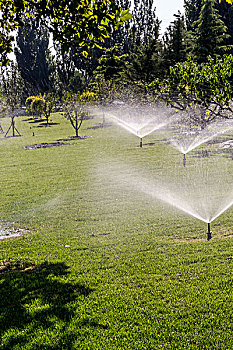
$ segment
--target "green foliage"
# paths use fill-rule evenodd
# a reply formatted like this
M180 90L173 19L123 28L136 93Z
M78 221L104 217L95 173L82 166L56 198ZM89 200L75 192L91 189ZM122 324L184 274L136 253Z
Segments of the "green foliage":
M160 22L156 15L156 9L154 6L153 1L149 0L145 1L134 1L133 18L131 26L128 35L129 39L128 44L129 63L124 75L124 76L128 81L141 87L143 84L151 82L154 78L161 75L161 41L159 38L159 32Z
M114 80L106 80L104 76L105 75L102 75L95 79L95 81L90 84L90 85L92 89L96 95L96 103L98 103L101 105L106 105L111 103L115 98L116 100L117 92L117 85Z
M185 60L187 52L187 31L185 26L184 17L179 11L178 14L174 15L175 19L170 25L165 32L163 37L162 54L162 64L160 64L164 67L166 74L169 68L177 63Z
M24 25L25 21L24 14L26 13L29 18L39 19L49 30L53 34L54 40L58 40L61 43L63 51L67 51L73 45L78 46L83 55L87 55L89 48L94 47L104 41L106 37L110 34L111 27L117 27L132 17L127 9L123 11L110 0L80 1L73 0L68 2L64 0L60 1L42 0L37 1L23 0L2 0L0 3L0 8L2 19L0 29L0 35L1 39L0 52L2 56L2 63L6 64L7 58L7 53L12 52L12 43L13 39L11 32Z
M88 111L85 107L89 105L95 101L96 95L96 94L92 92L87 91L80 94L73 94L68 92L63 96L62 101L63 116L68 120L74 129L75 131L75 136L79 138L79 129L80 129L84 119L86 119L88 115Z
M108 49L106 49L104 53L100 58L98 61L99 62L99 66L97 68L94 72L95 77L98 79L98 76L104 76L105 81L106 80L120 80L124 71L127 70L128 61L128 55L126 54L120 54L120 48L118 45Z
M233 55L229 55L221 59L214 60L213 58L209 57L207 63L198 64L190 59L186 62L178 63L170 69L170 73L167 79L160 81L157 78L150 86L156 97L163 99L168 103L179 109L184 110L188 107L200 108L203 110L200 122L204 123L212 120L219 116L229 118L231 117L233 92Z
M194 42L193 51L195 57L199 63L206 61L208 56L216 57L221 55L232 47L224 45L224 40L230 36L227 33L227 28L221 18L215 6L215 0L205 0L201 9L200 15L196 23L196 27L194 32L193 41Z
M35 97L32 102L31 104L31 108L34 114L35 115L39 117L41 117L41 115L42 115L45 108L45 102L44 98L39 96L35 96Z
M28 112L32 114L32 115L37 117L41 117L45 109L46 105L46 103L45 99L41 96L29 96L26 100L25 104Z
M28 113L32 113L33 114L31 107L32 103L36 96L30 96L26 99L25 103L26 109Z
M21 76L24 81L26 95L38 95L50 91L54 88L52 76L54 69L49 48L49 35L48 31L39 21L32 18L29 23L27 19L27 26L18 28L16 39L16 45L14 51Z
M22 101L23 90L24 88L24 84L17 66L14 62L10 62L12 63L6 67L1 67L1 86L2 92L5 98L8 114L10 116L12 116L17 113Z
M43 113L46 119L47 125L49 124L49 119L52 112L54 112L55 108L59 101L57 94L53 93L45 93L43 96L43 100L45 101L44 110L43 108Z
M43 95L37 96L30 96L26 99L25 104L28 113L32 114L34 116L39 118L43 115L44 115L46 119L47 125L49 124L49 118L51 114L55 109L58 102L59 101L57 95L54 93L46 93L42 96Z

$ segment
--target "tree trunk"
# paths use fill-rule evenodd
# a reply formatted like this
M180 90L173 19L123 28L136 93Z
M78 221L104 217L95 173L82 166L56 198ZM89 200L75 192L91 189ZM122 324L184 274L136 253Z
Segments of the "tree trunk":
M78 124L78 118L77 111L75 111L75 127L76 137L79 137L78 132L79 129Z

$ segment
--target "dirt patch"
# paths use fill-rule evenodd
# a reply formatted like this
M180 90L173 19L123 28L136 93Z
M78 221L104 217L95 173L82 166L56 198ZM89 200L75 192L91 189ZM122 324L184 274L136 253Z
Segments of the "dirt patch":
M10 239L15 238L17 238L21 236L27 231L26 229L14 228L14 226L11 227L10 228L8 224L7 226L0 227L0 240Z
M61 142L53 142L49 143L43 143L26 146L24 146L24 149L37 149L44 148L57 147L67 145L67 143Z
M13 261L9 259L7 259L3 261L0 261L0 273L4 273L12 271L30 271L34 269L35 267L35 263L32 263L24 261Z
M82 140L90 137L92 136L70 136L68 137L67 137L63 139L59 139L57 140L58 142L62 141L77 140Z

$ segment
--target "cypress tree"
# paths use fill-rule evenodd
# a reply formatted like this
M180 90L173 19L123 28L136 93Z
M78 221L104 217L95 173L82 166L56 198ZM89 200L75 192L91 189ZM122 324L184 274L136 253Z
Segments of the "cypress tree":
M50 78L53 69L49 62L49 52L48 48L49 44L49 35L47 30L36 21L32 20L26 27L22 27L18 28L16 39L16 43L15 54L18 66L21 76L24 81L27 95L32 94L42 94L51 90L52 88L52 82Z

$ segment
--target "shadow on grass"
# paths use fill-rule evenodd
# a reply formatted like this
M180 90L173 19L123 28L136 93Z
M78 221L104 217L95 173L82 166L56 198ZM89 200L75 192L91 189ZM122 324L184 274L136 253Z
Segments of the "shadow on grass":
M0 349L14 349L14 347L26 349L28 345L31 349L32 344L36 338L41 336L41 342L35 344L35 349L70 349L72 343L78 336L71 330L70 323L73 317L77 318L74 305L77 298L81 296L87 297L93 290L84 285L65 281L65 278L68 274L68 266L62 262L56 263L49 263L45 262L30 271L12 271L8 273L2 273L0 276L0 288L1 292L0 303ZM51 344L51 338L54 338L54 344ZM92 325L90 320L89 324Z
M40 123L45 121L47 120L43 118L39 118L29 117L29 118L22 120L24 121L28 121L30 125L31 124L35 124Z
M109 127L113 126L112 125L111 123L103 123L105 124L101 123L97 123L99 124L95 124L94 126L86 128L86 130L92 130L90 129L94 130L97 129L101 129Z
M45 122L41 122L37 127L38 128L45 127L49 127L55 125L60 125L60 123L52 122L47 122L49 123Z

